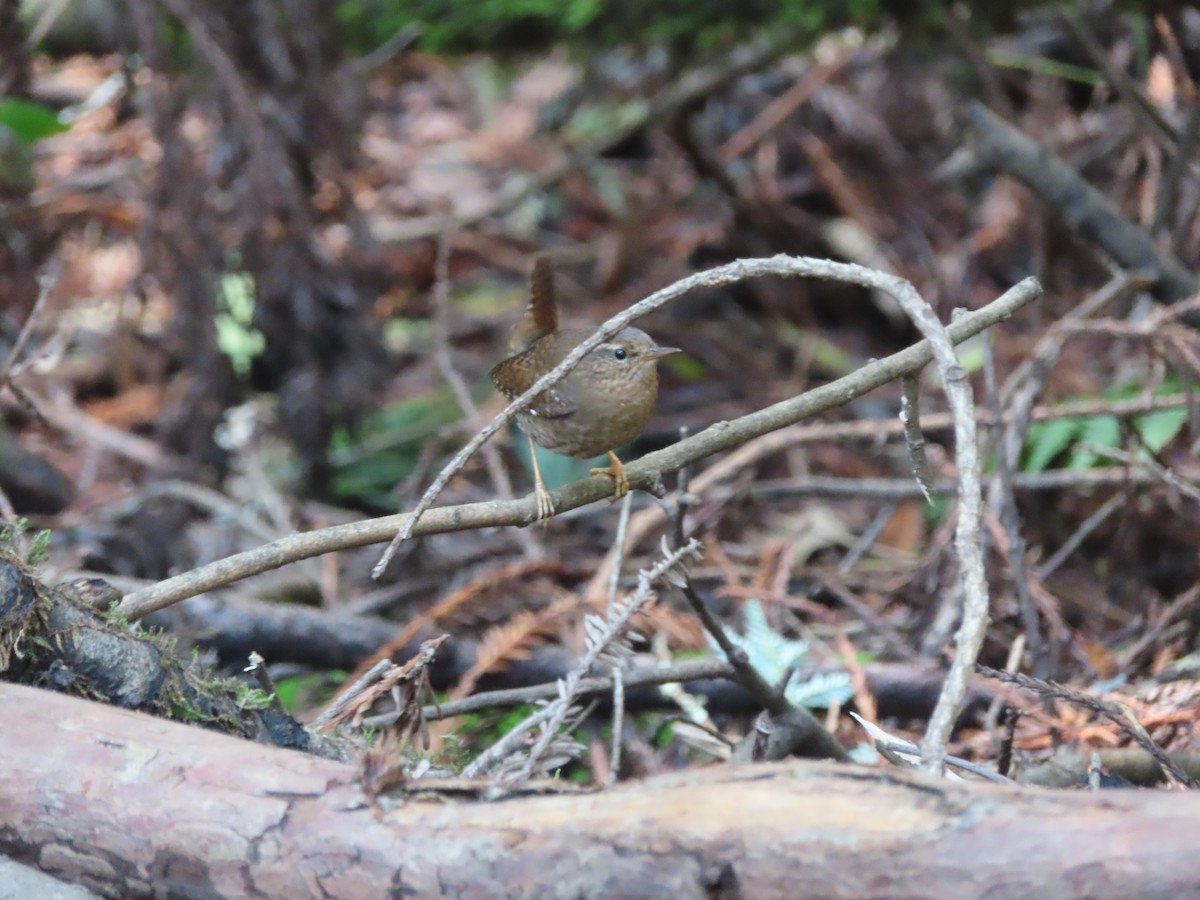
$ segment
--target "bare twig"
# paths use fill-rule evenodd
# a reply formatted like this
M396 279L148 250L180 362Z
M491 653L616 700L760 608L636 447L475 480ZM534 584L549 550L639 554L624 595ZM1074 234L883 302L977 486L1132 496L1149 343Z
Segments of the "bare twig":
M285 713L286 711L279 696L278 691L266 667L264 658L256 652L251 652L248 659L249 665L243 670L253 674L261 689L269 696L272 709L280 713Z
M609 778L609 784L615 784L619 777L623 740L623 730L625 707L624 683L622 670L615 667L612 671L613 688L612 733Z
M557 696L556 682L527 687L485 692L461 699L448 701L437 707L430 705L423 709L423 716L430 720L460 716L492 709L528 705ZM726 661L714 659L684 660L667 666L634 669L623 672L623 683L626 689L643 686L682 683L705 679L720 679L732 677L732 669ZM614 689L611 675L585 677L578 682L577 695L582 696L606 693ZM364 724L385 727L395 720L393 714L388 713L366 719Z
M1145 272L1120 273L1048 328L1038 341L1029 355L1010 375L1000 394L999 405L1004 408L1006 429L1001 448L1015 472L1017 468L1021 449L1025 443L1029 422L1040 419L1034 405L1059 359L1072 325L1091 318L1110 305L1152 284L1152 274Z
M818 576L818 583L867 624L871 630L878 634L899 658L912 662L918 662L919 657L891 624L879 615L843 584L832 578Z
M933 500L933 485L934 477L925 450L925 441L921 428L919 404L918 382L915 375L901 378L901 403L900 420L904 429L905 443L908 450L914 476L927 502L932 506Z
M640 572L638 587L634 594L607 619L603 634L590 638L588 649L569 673L554 684L555 699L510 730L504 737L482 753L462 771L465 778L478 777L512 754L527 732L536 727L541 728L541 734L531 749L517 777L526 778L535 770L539 758L545 751L568 715L579 692L583 678L616 637L627 627L630 620L654 595L654 584L681 563L683 559L696 553L700 546L694 540L687 547L668 553L652 569Z
M850 572L861 558L873 545L898 509L898 502L890 499L877 512L871 522L850 548L837 566L837 573L842 576ZM932 500L932 492L936 489L931 481L928 485L917 485L928 501Z
M1166 485L1195 501L1200 503L1200 486L1187 479L1180 476L1173 469L1165 467L1153 459L1115 448L1086 443L1077 445L1081 451L1093 453L1097 456L1144 470Z
M1050 559L1038 566L1035 570L1037 577L1044 581L1071 555L1088 536L1114 513L1128 502L1128 497L1123 491L1114 495L1079 525L1069 539L1063 543Z
M851 712L850 714L870 737L877 751L892 764L902 768L916 768L921 760L921 748L911 742L891 735L864 716ZM944 762L948 765L958 768L995 783L1013 785L1013 781L1005 776L994 772L958 757L946 756Z
M791 705L776 687L768 683L751 663L745 650L732 642L721 623L711 611L688 578L681 591L696 615L730 664L738 681L751 692L757 702L774 715L781 715L790 709Z
M721 622L711 611L696 589L690 577L684 574L680 589L688 603L731 667L734 680L738 681L765 711L758 721L763 728L771 728L771 717L791 715L805 735L807 747L813 755L823 758L848 759L848 755L837 741L806 708L791 705L781 687L769 684L751 663L745 650L730 639ZM685 535L685 510L690 498L688 469L680 468L675 507L671 515L674 545L682 547Z
M1021 409L1011 425L1001 432L994 476L989 481L988 506L1000 521L1007 536L1007 559L1018 601L1018 607L1035 674L1042 674L1041 668L1047 661L1041 624L1031 594L1025 563L1026 544L1020 528L1021 519L1017 507L1013 480L1018 464L1019 447L1008 453L1006 439L1018 429L1025 429L1028 407ZM989 403L996 418L1000 418L1000 399L996 384L993 345L985 338L985 372Z
M712 499L722 500L735 493L760 498L779 498L803 496L834 498L866 498L882 500L922 499L922 489L909 478L861 478L830 476L808 476L794 479L765 479L744 489L729 487L713 488L705 494ZM1084 490L1106 486L1136 487L1162 482L1161 478L1151 472L1123 467L1105 467L1096 469L1058 470L1019 474L1013 477L1013 488L1024 491ZM939 495L953 495L957 486L948 479L941 479L934 485L935 493Z
M123 431L97 419L81 409L62 391L49 398L45 398L29 390L26 394L32 407L43 420L53 427L84 442L92 444L152 470L160 471L171 467L172 459L159 444L146 438ZM9 387L15 389L16 385L9 381Z
M453 363L450 347L450 337L449 266L451 251L450 233L442 233L437 243L433 295L435 315L434 324L435 362L442 376L450 386L459 407L471 429L478 430L481 426L479 411L463 378ZM482 448L485 466L497 493L503 500L511 500L514 496L512 482L495 446L487 445ZM520 531L519 539L526 554L532 557L541 556L541 550L535 537L527 531Z
M632 493L628 493L623 497L613 548L615 563L612 569L612 576L610 580L607 607L607 614L611 616L617 601L617 593L619 585L621 566L625 548L627 530L630 516Z
M956 635L956 652L922 742L922 764L930 771L941 773L948 738L966 693L966 688L988 624L988 594L984 570L980 523L982 512L982 495L973 398L966 372L960 365L948 332L931 308L906 281L889 291L923 335L930 341L934 359L942 376L944 390L954 416L955 460L959 482L955 545L960 567L959 579L963 592L962 622Z
M1151 284L1151 275L1140 273L1121 273L1052 325L1038 341L1029 357L1014 371L1001 391L992 390L993 412L998 419L1002 405L1010 415L996 442L996 474L989 484L988 504L1003 524L1008 536L1008 561L1017 595L1034 674L1041 675L1050 658L1045 649L1041 627L1033 601L1024 559L1025 543L1020 531L1014 491L1022 450L1025 444L1036 398L1042 391L1060 356L1071 325L1090 318L1111 304Z
M33 306L4 361L0 365L0 388L8 386L15 391L15 387L9 381L17 362L20 358L32 334L34 327L47 300L57 283L63 268L62 262L54 259L39 278L39 292Z
M1016 634L1006 658L1005 671L1010 672L1018 671L1021 667L1025 652L1027 637L1024 633ZM994 732L998 725L1000 716L1005 706L1004 696L997 694L992 700L984 719L984 730L990 734Z
M1143 653L1161 638L1165 629L1183 613L1195 605L1200 597L1200 583L1197 583L1182 593L1163 609L1143 635L1131 646L1118 656L1119 671L1128 671Z

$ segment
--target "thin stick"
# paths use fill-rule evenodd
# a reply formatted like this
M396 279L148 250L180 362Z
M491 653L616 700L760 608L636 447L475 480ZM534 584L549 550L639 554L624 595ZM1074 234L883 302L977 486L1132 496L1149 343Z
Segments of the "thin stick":
M264 658L255 651L251 651L248 659L249 665L243 670L252 673L262 689L270 698L271 708L275 711L281 713L287 713L278 694L277 688L266 667Z
M1177 597L1158 615L1156 619L1140 638L1130 647L1118 655L1119 671L1128 671L1141 655L1162 637L1163 632L1169 624L1196 603L1200 596L1200 584L1195 584Z
M1089 709L1109 720L1127 734L1159 763L1168 779L1174 781L1188 789L1195 789L1197 785L1190 775L1177 765L1150 736L1127 707L1089 695L1060 684L1016 673L1003 672L979 664L978 671L983 675L1009 684L1013 684L1047 698L1060 699L1077 706Z
M608 616L612 615L616 603L623 557L625 551L626 535L630 516L632 492L628 492L623 498L613 547L615 563L612 569L612 576L610 580L608 599L606 610Z
M428 720L436 720L501 708L528 705L557 696L557 682L549 682L544 684L481 693L458 700L447 701L437 706L432 704L423 708L422 717ZM622 679L626 688L681 683L699 680L732 678L732 669L726 661L709 658L688 660L665 666L640 668L623 672ZM611 675L582 678L577 686L577 696L583 696L606 693L614 689ZM394 713L386 713L363 720L366 726L385 727L393 723L397 717Z
M53 260L39 279L39 292L34 304L21 329L8 355L0 366L0 388L8 384L13 368L23 352L31 336L35 324L49 296L52 292L62 272L63 264L58 260Z
M988 621L989 600L985 575L980 527L982 512L982 494L973 398L967 375L958 360L950 335L931 308L908 282L897 279L890 292L931 345L933 356L943 380L943 387L954 416L955 458L959 481L955 545L960 567L959 579L964 594L962 622L956 635L956 652L922 742L922 766L932 772L941 774L948 738L966 694L966 687L982 644Z
M906 447L908 451L914 476L928 504L933 505L933 487L934 477L925 450L925 441L921 428L919 405L919 387L916 375L901 378L901 405L900 420L903 427Z
M614 668L612 673L613 685L612 742L609 778L609 784L615 784L619 777L623 739L623 727L625 706L624 682L621 668Z
M1047 661L1041 624L1031 593L1025 561L1026 545L1020 527L1020 516L1017 508L1013 477L1019 461L1019 449L1009 456L1006 439L1015 431L1027 427L1028 407L1023 407L1010 427L1001 432L996 456L996 471L989 484L988 505L1001 523L1007 536L1007 559L1018 601L1018 607L1034 672L1040 675ZM988 399L995 415L999 418L1000 408L999 392L996 387L993 342L985 339L985 370Z
M898 502L890 499L878 511L871 522L847 552L837 567L837 573L841 576L848 574L867 551L873 545L898 509ZM917 486L928 501L932 501L932 495L937 487L931 482L927 484L918 484Z
M451 251L451 234L444 231L438 238L435 262L433 297L435 314L434 323L435 362L442 376L450 386L461 411L472 429L480 428L480 413L462 376L454 365L450 347L450 288L449 267ZM487 446L482 449L486 469L497 493L502 499L509 500L514 497L512 482L495 446ZM537 557L541 552L536 539L529 532L521 531L518 538L527 556Z
M1005 671L1010 672L1015 672L1019 670L1025 653L1027 638L1024 633L1018 633L1014 639L1006 658ZM1005 706L1004 697L998 693L993 699L984 718L984 731L989 734L994 733L999 723L1000 716Z
M1128 497L1123 491L1115 494L1083 522L1053 556L1034 570L1037 577L1044 581L1071 555L1088 536L1114 513L1128 502Z

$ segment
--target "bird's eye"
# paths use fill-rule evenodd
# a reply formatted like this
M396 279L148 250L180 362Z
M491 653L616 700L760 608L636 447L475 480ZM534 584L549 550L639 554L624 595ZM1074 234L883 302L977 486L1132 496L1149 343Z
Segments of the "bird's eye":
M619 347L614 350L614 357L618 360L624 360L627 356L627 351L623 348Z

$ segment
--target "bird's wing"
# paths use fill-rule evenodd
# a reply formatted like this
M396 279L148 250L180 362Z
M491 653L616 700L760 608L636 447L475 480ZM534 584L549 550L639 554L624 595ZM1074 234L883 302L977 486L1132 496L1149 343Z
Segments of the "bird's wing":
M510 400L514 399L532 386L538 376L524 358L525 354L517 354L497 364L490 372L491 379L496 388ZM543 418L559 418L567 416L575 412L578 406L571 389L560 383L539 394L528 408L529 412Z

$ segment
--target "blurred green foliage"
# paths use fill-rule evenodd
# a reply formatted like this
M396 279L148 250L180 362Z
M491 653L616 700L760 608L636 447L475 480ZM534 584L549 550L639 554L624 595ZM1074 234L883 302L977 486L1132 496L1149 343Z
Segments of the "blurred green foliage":
M0 125L5 127L24 144L28 146L45 137L68 130L67 126L61 122L55 112L42 104L23 100L5 99L0 102Z
M338 685L342 684L349 675L345 671L334 670L305 673L280 679L276 683L276 693L284 707L289 713L295 715L300 712L322 705L330 699Z
M371 414L352 432L345 428L335 434L332 444L331 461L334 467L331 492L338 502L380 511L394 511L393 490L414 472L424 446L436 438L445 426L462 417L449 386L417 394Z
M29 521L22 517L11 520L0 520L0 549L11 547L15 550L19 550L22 536L29 530ZM37 566L44 560L51 541L51 532L47 530L41 530L35 534L25 554L25 562L31 566Z
M1055 419L1032 423L1029 427L1021 465L1022 472L1036 473L1051 467L1079 470L1092 467L1104 461L1086 445L1109 449L1118 449L1122 446L1123 428L1117 416L1101 414L1097 415ZM1131 421L1145 453L1158 453L1180 433L1187 420L1187 409L1180 408L1153 412L1135 417ZM1103 398L1112 401L1132 399L1142 392L1140 385L1106 392ZM1180 389L1179 381L1170 379L1154 395L1161 396L1177 393ZM1073 398L1078 401L1095 398Z
M215 317L218 346L229 359L234 371L243 378L249 375L253 359L262 353L266 345L265 337L253 326L254 300L254 280L252 274L245 272L228 272L221 277L221 290L218 300L218 311Z
M336 9L347 45L364 52L381 45L403 27L415 22L422 27L420 47L433 52L472 52L515 53L561 43L591 49L636 43L665 46L692 54L742 38L762 27L782 27L813 35L827 29L853 24L869 26L877 22L885 5L881 0L778 0L745 0L735 6L721 0L513 0L479 0L470 4L448 0L343 0ZM939 4L902 4L937 11Z
M41 104L8 98L0 100L0 195L21 195L33 190L37 183L33 166L33 146L38 140L65 130L67 126L61 123L54 112Z

